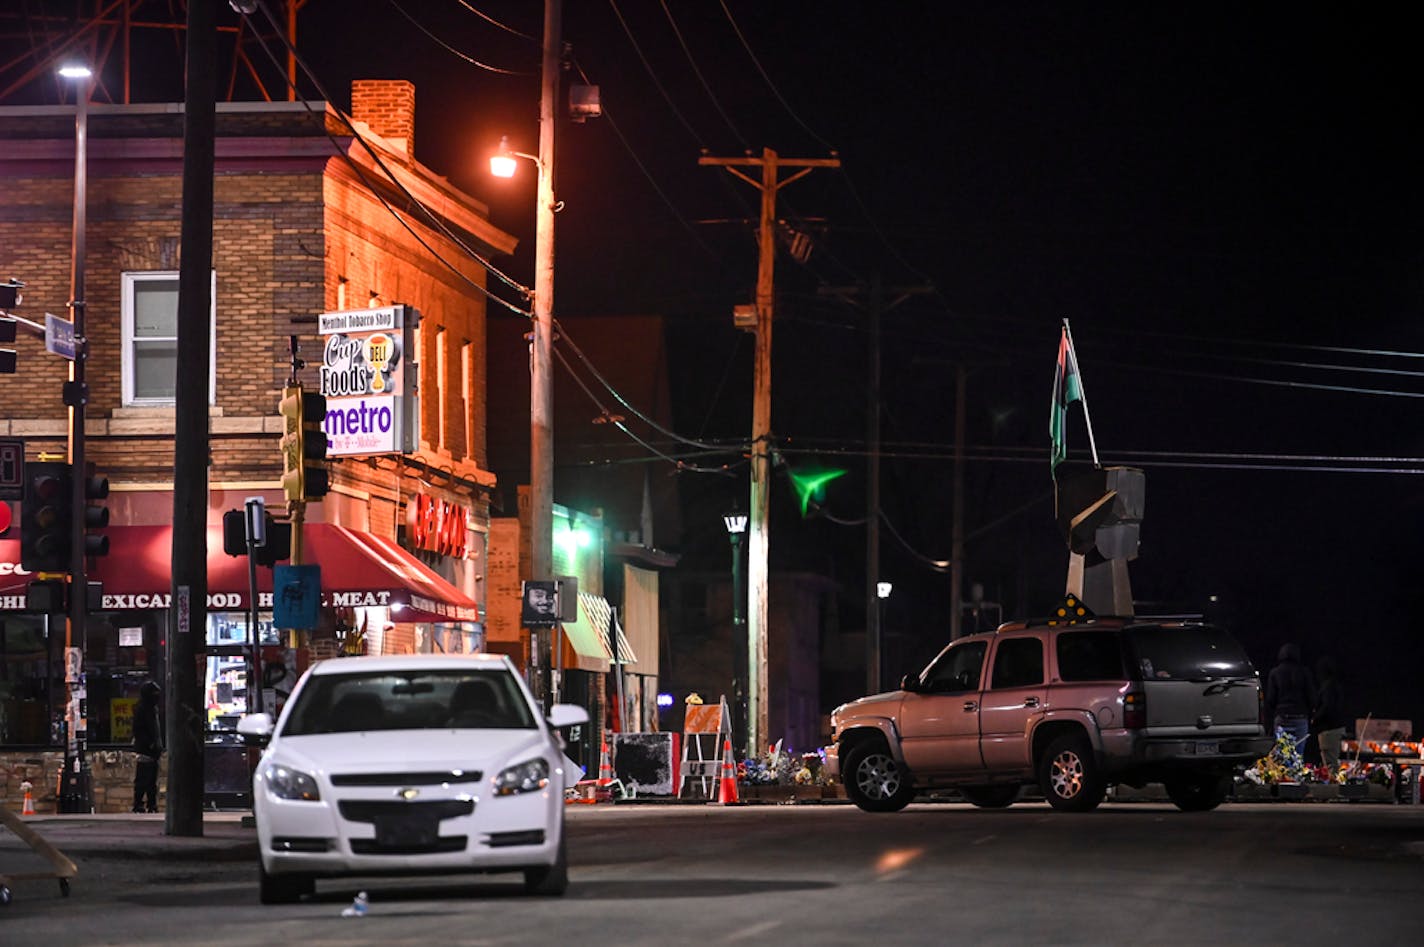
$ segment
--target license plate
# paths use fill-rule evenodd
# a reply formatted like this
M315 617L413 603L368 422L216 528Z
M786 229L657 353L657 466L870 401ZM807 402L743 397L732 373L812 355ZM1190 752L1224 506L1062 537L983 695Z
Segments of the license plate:
M403 816L389 816L375 819L376 843L381 847L409 847L428 846L433 844L438 834L438 820L425 816L407 815Z
M1194 751L1196 755L1217 755L1220 751L1220 746L1219 741L1199 741L1194 744Z

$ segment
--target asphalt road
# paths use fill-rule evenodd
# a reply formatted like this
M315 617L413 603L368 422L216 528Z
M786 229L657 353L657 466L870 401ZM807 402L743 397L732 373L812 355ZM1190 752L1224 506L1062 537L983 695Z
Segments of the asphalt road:
M61 899L54 881L15 882L13 904L0 910L0 945L296 944L757 944L1185 944L1401 944L1421 941L1420 892L1424 892L1424 806L1326 803L1228 805L1210 814L1184 814L1165 804L1113 803L1085 816L1056 813L1039 802L994 812L957 804L915 805L896 815L870 815L848 806L570 806L571 888L560 900L524 897L517 876L321 882L314 900L266 909L256 903L253 835L230 818L206 825L204 839L167 839L159 822L71 819L31 823L80 866L69 897ZM0 829L0 872L35 869L40 864L15 837ZM360 888L370 891L370 913L361 920L339 916Z

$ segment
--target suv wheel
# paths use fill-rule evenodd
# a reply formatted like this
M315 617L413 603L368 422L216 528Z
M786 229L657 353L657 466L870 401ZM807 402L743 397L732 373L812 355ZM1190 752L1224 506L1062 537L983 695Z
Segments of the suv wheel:
M1103 800L1106 790L1106 782L1101 774L1089 743L1082 735L1066 734L1053 740L1038 763L1040 788L1047 800L1054 808L1066 811L1085 812L1096 808Z
M1019 785L992 785L990 786L959 787L958 790L968 802L977 807L986 808L1005 808L1013 804L1017 800L1019 793Z
M1181 811L1192 812L1209 811L1219 806L1225 799L1229 789L1229 778L1212 772L1180 777L1166 781L1165 788L1169 798Z
M844 775L844 780L847 796L862 810L870 812L894 812L903 809L913 797L913 788L907 773L899 767L885 746L877 741L859 744L847 754Z

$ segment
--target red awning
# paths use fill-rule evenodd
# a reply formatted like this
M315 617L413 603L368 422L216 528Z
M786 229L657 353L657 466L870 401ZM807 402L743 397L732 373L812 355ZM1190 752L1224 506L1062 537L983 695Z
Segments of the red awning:
M305 524L302 537L303 563L320 565L324 606L384 606L392 608L394 622L443 622L479 620L477 603L393 541L331 524ZM108 528L110 555L96 560L89 577L103 583L104 609L167 608L171 582L171 526L122 526ZM207 531L209 611L246 611L249 606L249 581L246 557L230 557L223 552L221 528L211 526ZM271 608L273 570L257 568L258 608Z

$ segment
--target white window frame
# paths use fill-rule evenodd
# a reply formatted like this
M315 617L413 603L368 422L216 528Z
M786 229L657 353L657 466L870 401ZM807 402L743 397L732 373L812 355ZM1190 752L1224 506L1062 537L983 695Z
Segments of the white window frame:
M174 270L130 271L121 273L122 349L122 404L126 407L175 406L176 398L136 397L134 393L134 307L135 287L138 283L177 280L180 272ZM216 272L212 270L210 289L210 330L211 338L208 392L210 405L216 404L216 361L217 345L216 322Z

